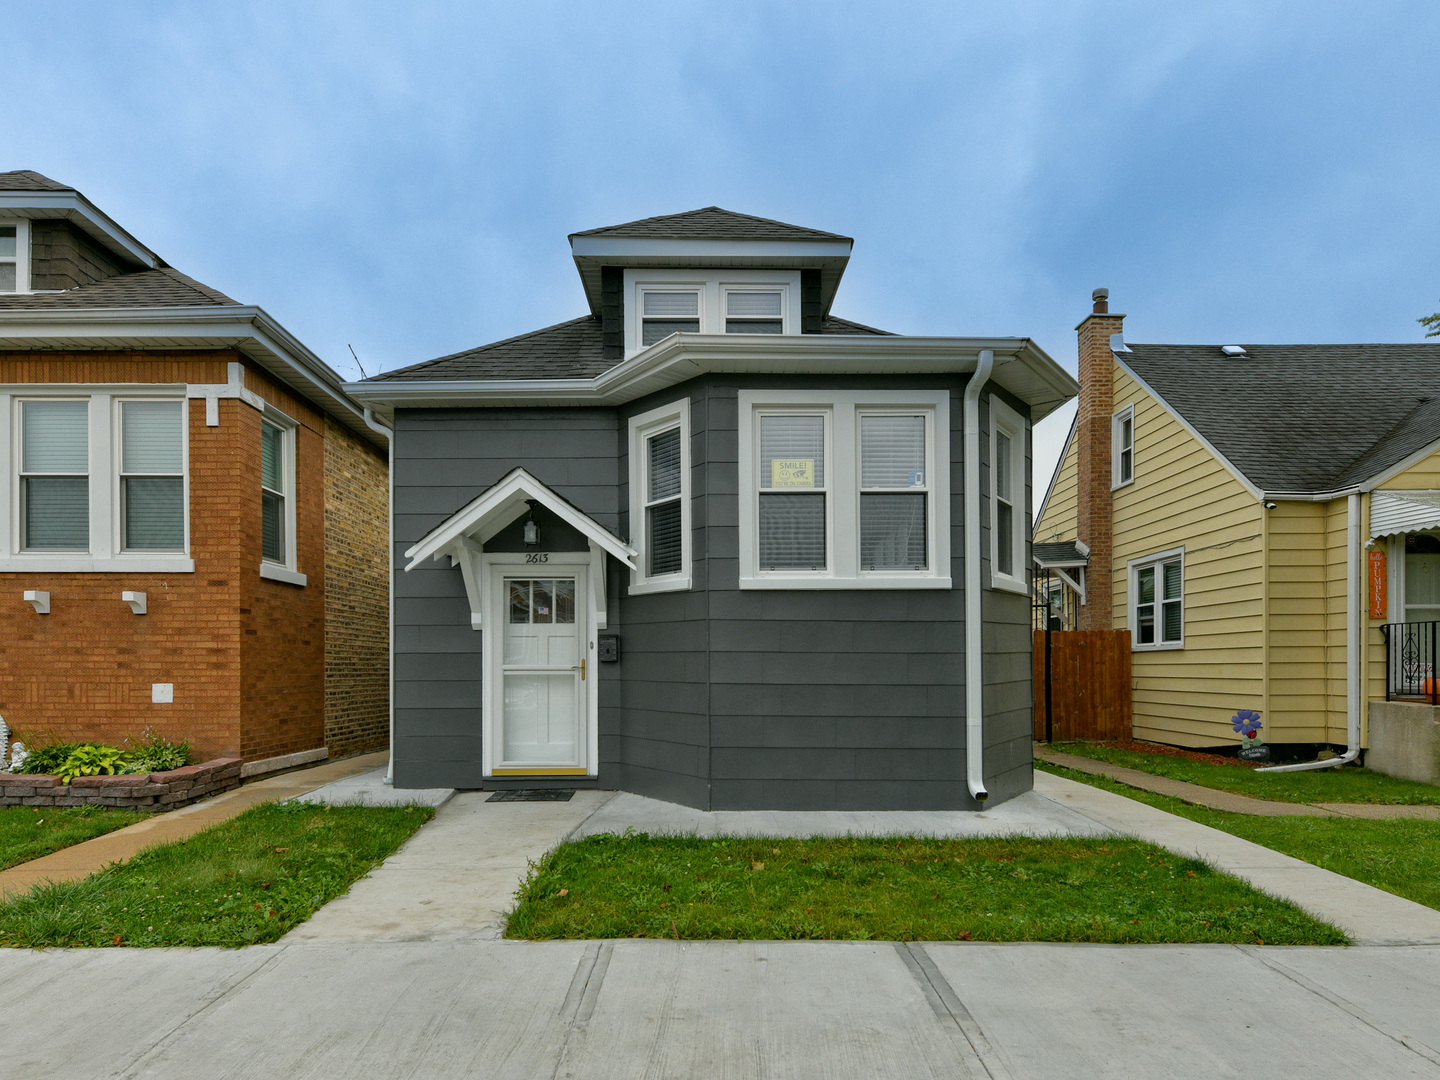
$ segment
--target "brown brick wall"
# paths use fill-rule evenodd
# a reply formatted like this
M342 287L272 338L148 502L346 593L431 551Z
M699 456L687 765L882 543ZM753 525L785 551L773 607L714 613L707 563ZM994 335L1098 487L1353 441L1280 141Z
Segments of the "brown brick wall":
M387 462L383 454L326 416L325 424L326 632L325 659L325 742L333 757L388 746L388 483Z
M244 459L250 479L240 496L239 546L248 553L240 569L242 756L247 760L259 760L324 746L325 537L324 532L324 419L321 413L256 370L247 369L246 386L300 424L296 434L295 491L290 494L291 509L296 513L296 569L308 578L304 587L261 578L260 413L246 405L236 454Z
M230 446L240 412L254 412L236 400L221 401L221 426L206 428L203 400L189 401L192 574L0 573L0 712L22 738L93 739L116 744L149 726L169 737L190 740L201 759L238 754L240 748L239 619L236 600L238 560L232 539L242 472ZM130 354L0 353L0 383L50 382L223 383L226 364L235 354ZM39 616L21 597L28 588L51 593L51 614ZM146 592L148 613L137 617L119 598L123 589ZM174 704L151 704L151 683L174 683Z
M194 574L0 573L0 712L22 738L95 739L115 744L149 726L169 737L191 741L199 759L236 755L252 760L325 746L325 423L323 414L247 363L247 386L298 422L296 488L291 500L297 519L298 570L309 578L304 588L260 578L260 413L242 400L220 400L220 426L206 427L204 400L189 401L191 554L197 567ZM46 352L0 353L0 383L223 383L235 353ZM39 616L20 597L27 588L51 592L52 614ZM148 614L136 617L119 597L127 588L147 592ZM174 683L174 704L151 704L150 687L155 682Z
M31 223L31 288L39 290L65 290L114 276L121 272L121 266L115 259L67 221L59 220L36 220Z
M1113 521L1111 482L1113 387L1113 358L1110 348L1110 335L1123 332L1123 315L1109 314L1106 299L1096 299L1093 312L1078 327L1080 397L1076 425L1078 509L1078 537L1090 547L1089 564L1086 571L1086 604L1080 608L1079 630L1111 630Z

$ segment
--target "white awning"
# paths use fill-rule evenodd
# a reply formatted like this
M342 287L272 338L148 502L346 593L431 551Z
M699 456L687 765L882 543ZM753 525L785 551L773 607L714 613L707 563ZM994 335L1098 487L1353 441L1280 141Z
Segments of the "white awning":
M1440 491L1375 491L1371 493L1370 510L1370 535L1372 540L1400 533L1436 529L1440 529Z

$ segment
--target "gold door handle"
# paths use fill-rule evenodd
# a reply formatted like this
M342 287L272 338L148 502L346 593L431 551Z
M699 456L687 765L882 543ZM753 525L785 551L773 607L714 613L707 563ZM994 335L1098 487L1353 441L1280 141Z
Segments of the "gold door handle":
M582 681L584 681L586 677L586 660L582 659L581 664L577 666L572 666L572 670L579 670Z

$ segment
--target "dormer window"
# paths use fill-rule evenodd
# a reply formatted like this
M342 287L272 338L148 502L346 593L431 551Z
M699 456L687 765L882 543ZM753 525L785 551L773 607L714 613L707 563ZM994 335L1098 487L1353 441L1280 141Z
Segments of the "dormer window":
M726 315L725 332L731 334L783 334L783 294L780 290L766 291L744 291L732 290L726 292Z
M698 291L658 291L644 290L643 294L642 345L649 346L674 333L698 333L700 329L700 295Z
M23 223L0 223L0 293L28 292L28 230Z

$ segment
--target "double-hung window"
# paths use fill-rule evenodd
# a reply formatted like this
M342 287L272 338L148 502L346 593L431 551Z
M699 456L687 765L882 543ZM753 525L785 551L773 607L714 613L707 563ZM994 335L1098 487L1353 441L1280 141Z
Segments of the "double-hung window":
M1183 549L1176 549L1130 562L1132 648L1136 650L1161 649L1183 648L1183 594L1184 564Z
M28 552L86 552L90 551L89 399L60 401L21 401L20 519L21 550Z
M991 580L994 588L1027 593L1025 495L1025 424L1018 414L992 395L990 399L991 429L990 461L991 555Z
M689 427L689 403L687 398L631 418L629 425L630 497L630 531L633 545L639 552L638 569L632 576L632 594L690 588Z
M29 291L28 225L24 222L0 223L0 294Z
M700 291L676 291L642 290L642 346L649 346L675 333L698 333L700 329Z
M126 551L184 551L185 541L183 401L125 401L120 403L121 423L120 485L122 549Z
M927 568L928 476L927 417L922 413L867 413L860 413L860 561L864 571L887 570L923 571Z
M1134 479L1134 405L1129 405L1112 416L1112 489L1131 483Z
M261 420L261 551L263 560L284 565L288 560L289 539L287 525L289 518L287 499L287 431L277 424Z
M740 588L932 588L949 586L948 458L948 395L945 391L743 391L739 392Z

